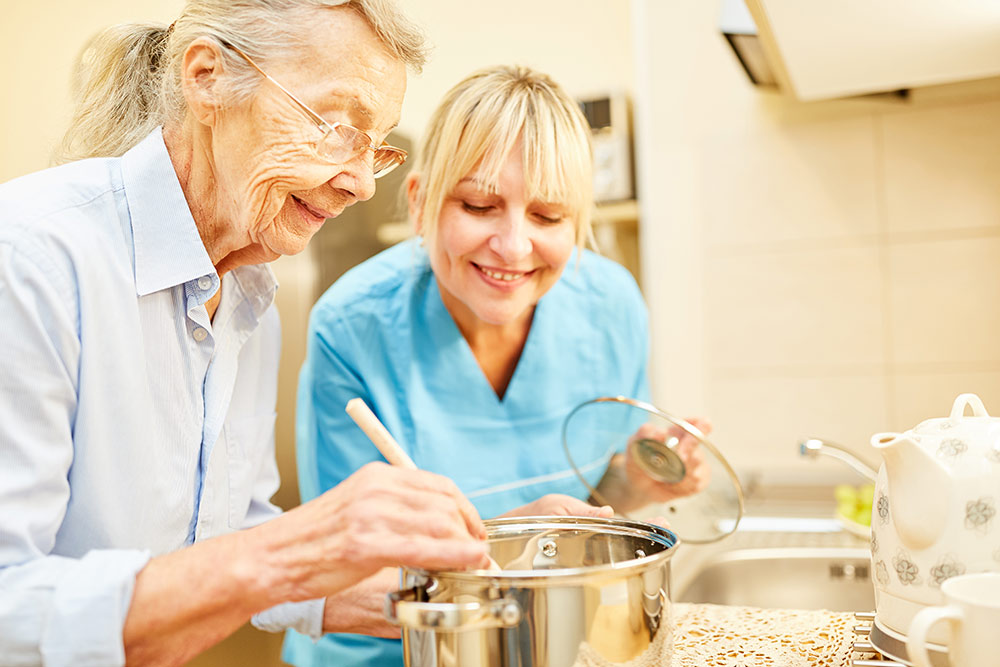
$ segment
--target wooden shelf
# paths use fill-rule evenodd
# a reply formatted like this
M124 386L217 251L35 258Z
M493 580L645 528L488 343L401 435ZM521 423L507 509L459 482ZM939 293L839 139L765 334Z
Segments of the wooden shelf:
M625 201L598 203L596 209L595 224L610 224L636 226L639 218L639 208L637 200L623 200Z

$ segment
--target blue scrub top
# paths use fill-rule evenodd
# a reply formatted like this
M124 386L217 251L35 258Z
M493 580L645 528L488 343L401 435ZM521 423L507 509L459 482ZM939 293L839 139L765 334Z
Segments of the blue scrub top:
M631 274L618 264L587 251L572 257L560 279L537 304L528 338L503 399L498 398L444 304L424 249L414 239L390 248L346 273L317 302L310 317L307 356L300 375L297 416L297 458L302 501L316 497L368 462L385 460L343 409L350 398L362 397L420 468L450 477L486 519L555 492L586 499L589 494L565 456L561 440L563 421L578 404L599 396L623 395L648 400L648 318L644 302ZM354 635L328 635L317 643L290 630L282 659L300 667L317 665L402 665L401 642ZM589 442L572 456L592 485L600 479L611 455L625 443Z

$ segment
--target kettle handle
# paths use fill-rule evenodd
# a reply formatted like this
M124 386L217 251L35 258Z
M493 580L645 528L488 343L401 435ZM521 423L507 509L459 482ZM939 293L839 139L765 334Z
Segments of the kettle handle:
M390 593L386 597L384 613L386 617L391 623L415 630L453 631L480 629L508 628L518 625L522 619L522 610L514 599L504 598L485 601L460 602L450 603L417 601L425 591L425 587L415 587Z
M965 410L967 406L971 407L975 417L987 417L989 416L980 398L976 394L970 393L965 393L958 396L955 401L950 416L950 420L956 420L963 417Z

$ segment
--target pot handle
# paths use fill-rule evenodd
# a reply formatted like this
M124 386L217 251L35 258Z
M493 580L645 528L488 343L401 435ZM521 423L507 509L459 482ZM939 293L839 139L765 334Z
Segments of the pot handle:
M455 603L427 602L417 601L418 594L424 592L422 586L388 593L385 604L385 616L391 623L415 630L452 631L479 629L509 628L518 625L522 618L522 611L516 600L505 598L485 601Z

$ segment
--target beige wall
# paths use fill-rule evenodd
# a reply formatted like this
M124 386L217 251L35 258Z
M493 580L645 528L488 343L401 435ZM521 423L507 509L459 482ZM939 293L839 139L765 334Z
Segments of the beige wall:
M401 0L401 4L412 17L425 27L432 47L431 59L423 74L411 79L404 104L400 129L418 139L432 111L446 90L477 68L498 64L513 63L536 67L549 74L576 96L611 90L633 90L633 76L629 3L625 0L509 0L505 2L487 2L455 0Z
M4 100L0 107L0 182L49 166L50 155L61 139L69 117L70 102L69 79L74 61L87 39L101 29L111 24L132 21L159 21L168 23L174 19L183 5L182 0L105 0L97 3L60 0L41 3L7 1L3 5L0 21L0 87Z
M643 179L640 192L643 265L658 267L643 277L652 315L656 401L672 412L709 414L716 425L715 441L740 468L800 476L821 472L850 477L843 467L799 461L795 444L811 434L842 442L875 461L866 442L874 432L908 428L925 418L944 416L959 392L979 392L987 407L1000 414L1000 351L994 333L1000 324L1000 83L994 80L915 91L910 101L888 98L803 104L752 87L718 32L716 3L635 0L638 108Z

